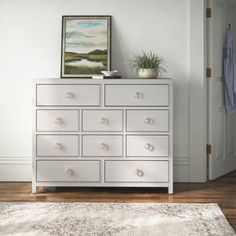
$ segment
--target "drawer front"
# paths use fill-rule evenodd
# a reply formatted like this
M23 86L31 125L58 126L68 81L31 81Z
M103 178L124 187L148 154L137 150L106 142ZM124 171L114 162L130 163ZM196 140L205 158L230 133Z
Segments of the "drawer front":
M82 150L83 156L88 156L93 157L98 156L121 157L123 152L122 147L122 142L123 140L121 135L83 135L83 152Z
M133 131L131 132L139 131L143 132L141 131L162 132L167 132L168 130L168 124L169 120L168 117L168 110L161 110L157 111L153 110L128 110L127 113L127 131Z
M37 110L36 116L37 124L37 131L78 131L79 129L79 111L65 110Z
M155 85L106 85L105 88L105 105L108 106L168 106L169 103L168 98L168 85L157 85L153 84Z
M79 139L78 135L37 135L37 156L54 156L58 157L63 156L78 156L79 154Z
M98 85L37 85L37 94L36 98L37 98L36 104L39 106L71 106L75 105L82 106L99 106L100 104L100 86Z
M66 181L91 182L99 182L100 180L100 162L98 161L37 161L37 181L43 181L47 182L52 181Z
M168 161L105 161L105 182L168 182Z
M154 136L156 135L150 136L144 135L136 136L128 135L127 138L127 156L132 157L137 156L135 157L142 156L154 157L157 156L168 156L168 136Z
M84 110L83 113L83 131L122 131L123 124L122 119L122 111L120 110Z

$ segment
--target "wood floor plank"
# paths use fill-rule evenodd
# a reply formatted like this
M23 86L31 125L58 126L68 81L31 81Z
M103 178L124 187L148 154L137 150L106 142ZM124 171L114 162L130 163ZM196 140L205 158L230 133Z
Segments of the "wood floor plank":
M207 203L217 203L221 208L227 219L234 229L236 231L236 171L235 171L214 181L210 181L206 183L176 183L174 186L174 195L167 195L167 189L161 188L94 188L84 187L78 188L74 187L68 188L62 187L58 188L52 187L54 188L37 187L38 194L31 194L31 183L27 182L0 182L0 201L26 201L33 202L37 201L44 202L113 202L148 203Z

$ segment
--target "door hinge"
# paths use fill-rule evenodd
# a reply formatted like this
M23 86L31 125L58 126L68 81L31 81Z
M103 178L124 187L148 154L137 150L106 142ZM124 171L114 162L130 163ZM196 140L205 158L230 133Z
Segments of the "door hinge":
M212 9L210 8L206 8L206 16L207 18L211 18L212 16Z
M207 144L206 146L206 150L207 154L208 155L212 153L212 145L211 144Z
M206 68L206 76L207 78L211 78L212 76L212 69L210 68Z

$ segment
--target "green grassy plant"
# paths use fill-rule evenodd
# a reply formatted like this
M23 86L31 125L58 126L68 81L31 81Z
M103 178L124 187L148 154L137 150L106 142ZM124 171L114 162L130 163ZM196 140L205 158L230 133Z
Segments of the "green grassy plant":
M152 52L151 51L146 53L143 50L141 54L136 54L134 55L134 59L131 60L131 67L137 72L141 69L154 69L158 72L160 73L165 72L167 71L165 66L165 62L163 58Z

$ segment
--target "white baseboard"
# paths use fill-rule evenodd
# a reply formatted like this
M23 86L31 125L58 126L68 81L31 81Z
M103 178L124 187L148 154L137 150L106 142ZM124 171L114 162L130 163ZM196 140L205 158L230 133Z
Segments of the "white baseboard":
M31 157L10 157L4 158L0 157L0 181L18 181L25 182L31 181L32 171L32 164Z
M32 171L32 162L31 157L20 157L22 158L16 157L9 157L1 158L0 156L0 181L22 181L26 182L31 181ZM187 157L175 157L174 160L174 182L189 182L190 177L189 176L189 158Z
M190 157L174 157L173 162L173 172L174 182L190 182L189 163L190 165L189 158Z

